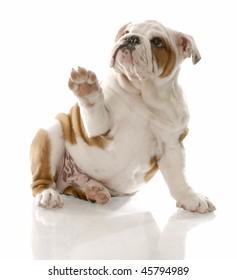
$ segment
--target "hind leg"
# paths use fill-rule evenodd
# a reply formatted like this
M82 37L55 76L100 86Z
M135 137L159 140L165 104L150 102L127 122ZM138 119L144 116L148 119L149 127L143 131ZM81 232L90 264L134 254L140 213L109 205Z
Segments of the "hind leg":
M65 147L64 146L63 134L62 129L60 124L57 120L50 128L46 129L40 129L36 135L32 142L30 154L31 163L32 181L32 192L35 198L36 205L44 208L48 208L63 207L63 200L60 194L56 189L55 180L56 171L64 152Z

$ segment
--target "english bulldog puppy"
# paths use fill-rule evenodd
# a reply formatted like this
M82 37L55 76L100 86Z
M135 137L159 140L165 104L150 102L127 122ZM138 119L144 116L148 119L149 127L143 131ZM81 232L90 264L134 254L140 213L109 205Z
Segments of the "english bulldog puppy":
M72 69L68 85L77 98L77 103L73 106L68 114L62 113L56 116L54 124L47 128L39 130L32 142L31 151L32 191L37 205L46 208L63 207L63 199L61 194L69 195L82 199L103 204L108 202L112 196L134 194L155 175L159 168L169 188L171 196L176 200L177 206L193 212L204 213L214 211L215 207L208 198L194 191L189 185L185 177L184 170L185 152L182 142L188 132L189 113L184 99L182 90L178 83L178 76L181 64L185 58L191 57L193 64L197 63L201 58L194 40L191 36L168 28L158 22L152 20L125 24L119 31L116 37L110 60L111 75L100 85L95 73L84 68Z

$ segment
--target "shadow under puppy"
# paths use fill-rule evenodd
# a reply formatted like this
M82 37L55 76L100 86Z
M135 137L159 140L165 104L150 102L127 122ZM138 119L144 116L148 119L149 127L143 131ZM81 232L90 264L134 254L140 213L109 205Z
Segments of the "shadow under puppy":
M57 116L53 125L46 129L40 129L33 140L31 149L32 190L37 205L44 208L63 207L63 200L61 194L71 195L75 197L99 203L107 203L112 196L133 194L152 178L159 168L169 188L171 195L177 202L177 207L181 207L187 210L203 213L215 210L215 206L204 196L193 191L187 182L184 173L185 154L182 141L188 132L189 113L181 88L177 82L180 66L185 58L191 57L194 65L200 60L200 54L192 37L186 34L172 30L155 21L143 21L124 25L117 34L110 62L111 74L100 86L95 73L84 68L72 69L69 86L77 98L77 104L71 108L69 114L62 113Z

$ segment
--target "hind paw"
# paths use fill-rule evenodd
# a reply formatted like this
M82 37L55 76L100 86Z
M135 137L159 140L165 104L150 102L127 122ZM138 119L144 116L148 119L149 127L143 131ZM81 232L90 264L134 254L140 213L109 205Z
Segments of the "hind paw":
M93 186L91 187L87 187L86 192L86 196L89 201L98 203L99 204L104 204L108 202L110 200L111 196L109 192L105 187L101 186Z

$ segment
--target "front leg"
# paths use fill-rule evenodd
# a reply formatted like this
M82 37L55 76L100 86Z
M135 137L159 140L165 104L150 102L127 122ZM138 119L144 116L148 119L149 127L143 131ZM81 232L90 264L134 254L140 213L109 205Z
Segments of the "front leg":
M184 165L185 159L184 148L180 145L171 147L165 146L164 150L164 154L159 162L159 166L163 176L169 188L170 192L172 196L176 201L177 207L193 212L197 212L202 213L211 212L215 210L215 206L210 202L208 198L200 194L194 192L187 182L184 173Z
M79 67L77 70L72 69L71 76L69 80L68 86L74 93L78 99L78 102L81 110L81 114L85 128L89 136L92 137L107 133L109 130L110 125L108 112L105 106L104 101L104 97L100 86L97 78L94 72L85 70L85 68Z

